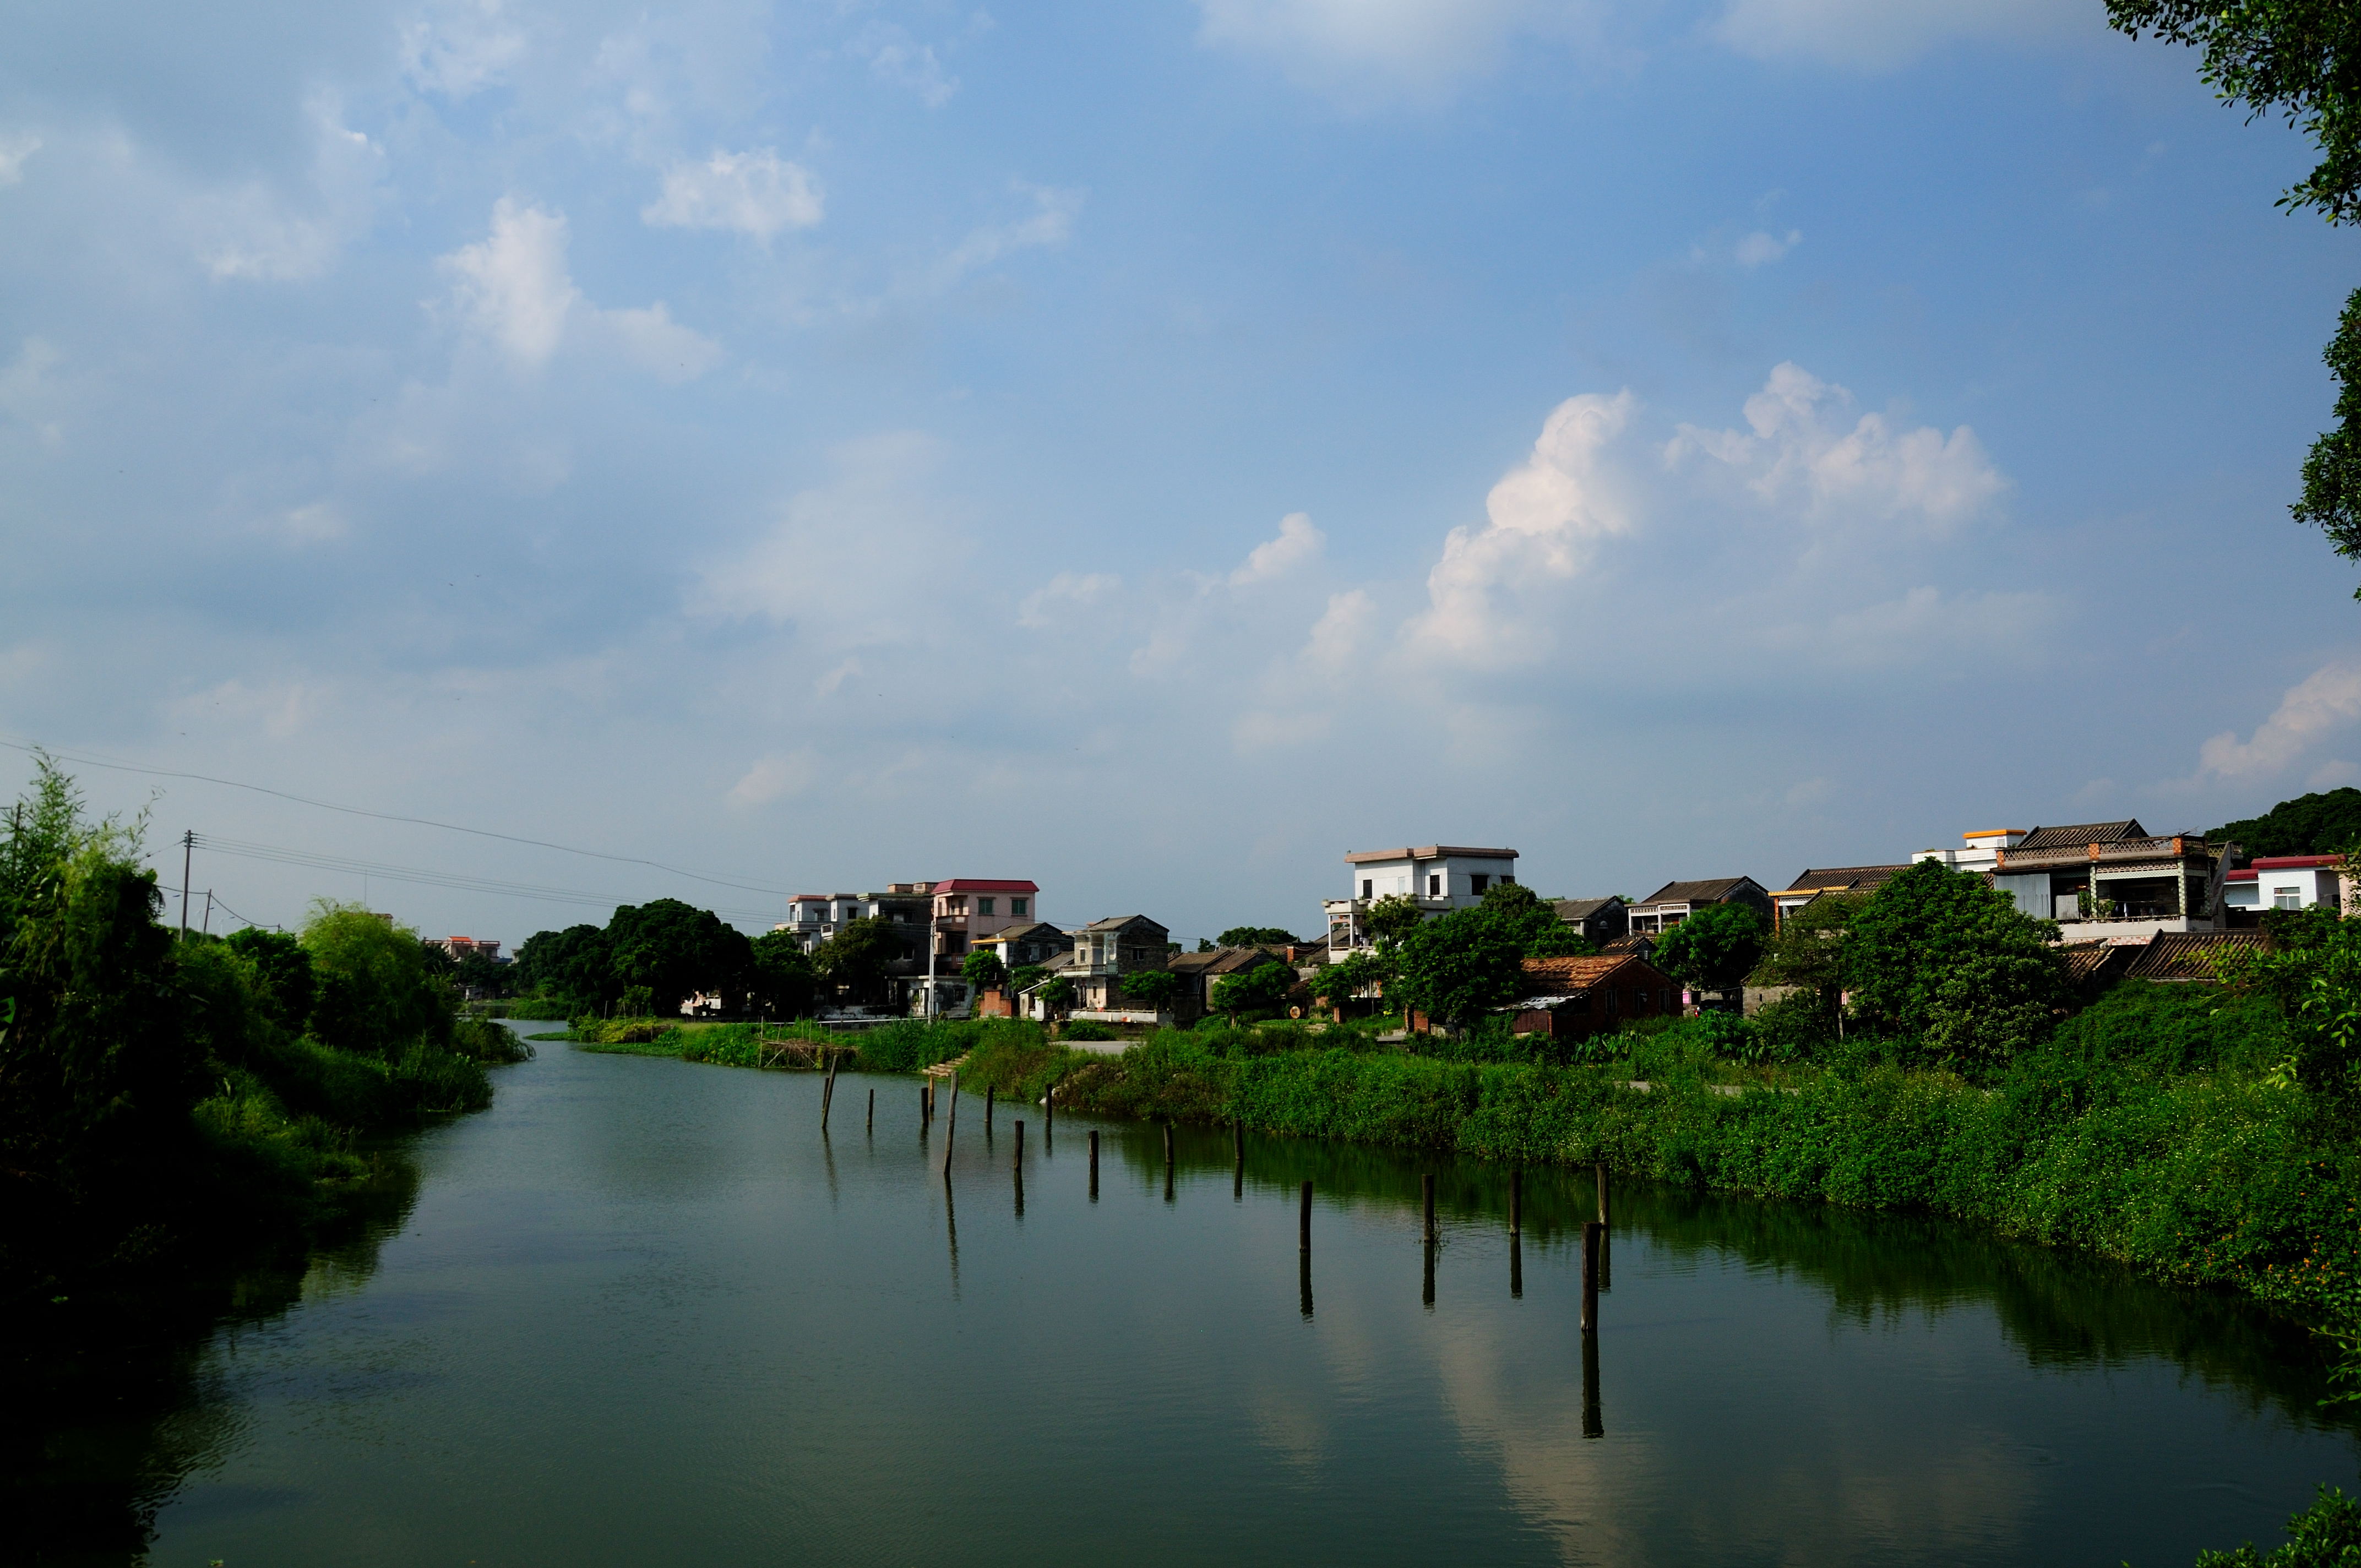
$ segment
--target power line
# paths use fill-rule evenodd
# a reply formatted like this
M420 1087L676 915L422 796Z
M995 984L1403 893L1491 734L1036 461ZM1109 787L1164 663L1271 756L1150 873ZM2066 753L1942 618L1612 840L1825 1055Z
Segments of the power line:
M0 737L0 746L31 754L49 756L75 763L152 776L189 780L240 789L335 812L379 820L426 827L627 864L648 867L695 881L785 898L793 895L784 889L713 877L642 858L620 855L430 819L338 805L256 784L194 773L163 769L70 752Z

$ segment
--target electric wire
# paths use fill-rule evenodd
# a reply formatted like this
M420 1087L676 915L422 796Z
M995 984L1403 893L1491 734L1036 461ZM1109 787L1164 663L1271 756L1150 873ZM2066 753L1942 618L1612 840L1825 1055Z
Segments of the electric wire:
M643 858L620 855L431 819L334 804L257 784L191 772L170 770L68 751L0 736L0 747L76 763L158 777L191 780L248 791L334 812L374 819L436 828L626 864L647 867L701 883L786 898L794 895L786 889L710 876Z

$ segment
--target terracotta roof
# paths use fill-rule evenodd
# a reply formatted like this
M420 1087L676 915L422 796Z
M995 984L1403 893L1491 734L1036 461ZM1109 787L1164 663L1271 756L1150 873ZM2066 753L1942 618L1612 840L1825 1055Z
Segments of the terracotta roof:
M997 893L1027 894L1038 893L1038 885L1030 881L1009 881L956 878L932 883L931 892L936 894L954 893Z
M1862 891L1877 887L1894 874L1908 868L1902 864L1805 870L1784 892L1834 892Z
M2218 978L2209 959L2214 951L2230 947L2268 952L2271 944L2267 934L2259 930L2224 931L2157 934L2127 971L2130 978L2163 981L2211 981Z
M1590 989L1621 968L1645 962L1631 953L1587 956L1527 959L1521 967L1526 981L1554 992L1574 993Z
M2329 854L2276 857L2256 857L2250 863L2254 869L2274 869L2280 870L2341 866L2344 859L2341 855Z
M1654 938L1645 934L1633 934L1601 944L1601 956L1621 956L1646 959L1652 957L1655 944Z
M1431 860L1450 856L1483 859L1517 859L1519 853L1512 849L1436 845L1422 847L1346 852L1345 861L1354 864L1407 859Z
M2085 846L2093 842L2104 844L2150 836L2136 818L2123 821L2035 828L2014 848L2022 850Z
M1752 879L1741 876L1735 878L1669 883L1641 903L1641 906L1667 903L1714 903L1723 901L1742 884L1751 883Z

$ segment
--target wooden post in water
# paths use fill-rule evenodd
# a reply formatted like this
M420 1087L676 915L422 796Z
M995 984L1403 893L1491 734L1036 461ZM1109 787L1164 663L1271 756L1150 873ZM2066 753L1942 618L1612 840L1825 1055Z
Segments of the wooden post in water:
M1611 1225L1609 1171L1602 1161L1596 1166L1596 1185L1598 1203L1598 1223L1603 1227Z
M868 1105L866 1131L873 1134L875 1091L873 1087L868 1093Z
M1430 1310L1433 1308L1435 1297L1435 1263L1437 1248L1433 1241L1430 1239L1422 1245L1423 1262L1422 1304Z
M1242 1168L1245 1162L1245 1145L1243 1123L1242 1119L1234 1119L1234 1161L1236 1166Z
M1582 1433L1585 1439L1601 1438L1604 1434L1599 1388L1598 1340L1595 1335L1585 1335L1581 1345L1583 1390L1582 1398Z
M1599 1253L1599 1242L1604 1227L1594 1221L1584 1224L1581 1287L1580 1332L1587 1337L1596 1332L1598 1321L1598 1266Z
M1510 1234L1512 1238L1520 1236L1521 1229L1521 1169L1512 1169L1510 1178L1508 1221Z
M1434 1201L1435 1178L1430 1173L1422 1177L1423 1240L1431 1245L1436 1239L1436 1228Z
M949 1118L947 1124L942 1168L943 1175L948 1182L956 1131L956 1110L958 1096L958 1085L957 1075L954 1071L950 1080L952 1088Z
M828 1129L833 1091L840 1058L839 1053L831 1052L828 1076L824 1086L822 1128L824 1135Z
M996 1097L996 1086L987 1085L987 1102L985 1129L988 1135L992 1131L994 1113Z
M1099 1134L1095 1129L1089 1133L1089 1190L1091 1200L1096 1201L1098 1194L1099 1161Z
M1308 1255L1311 1248L1311 1230L1312 1201L1312 1181L1306 1179L1301 1184L1300 1215L1300 1250Z
M1168 1169L1173 1166L1175 1157L1173 1124L1168 1119L1163 1125L1163 1142L1165 1159Z
M1015 1142L1012 1166L1021 1173L1021 1168L1024 1146L1024 1133L1025 1124L1021 1119L1014 1123Z

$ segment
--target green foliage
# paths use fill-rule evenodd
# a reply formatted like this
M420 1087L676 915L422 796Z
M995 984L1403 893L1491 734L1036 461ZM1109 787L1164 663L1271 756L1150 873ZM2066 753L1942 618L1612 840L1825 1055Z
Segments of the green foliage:
M1295 973L1283 963L1269 960L1246 970L1219 979L1213 985L1208 1001L1213 1010L1224 1014L1267 1013L1284 1009L1288 995L1295 982Z
M1297 940L1293 934L1282 928L1269 927L1239 927L1224 929L1217 939L1217 946L1224 948L1268 946L1281 948L1296 944Z
M2322 355L2340 388L2333 409L2338 426L2317 436L2301 468L2302 493L2290 510L2297 521L2321 528L2337 552L2350 559L2361 558L2361 289L2348 296L2334 334Z
M2232 1552L2202 1552L2196 1560L2196 1568L2351 1568L2361 1563L2361 1505L2334 1486L2322 1486L2314 1504L2288 1519L2289 1542L2272 1552L2258 1553L2250 1542Z
M1106 1025L1092 1019L1083 1019L1066 1024L1061 1032L1062 1037L1070 1040L1113 1041L1122 1037L1117 1032Z
M259 1000L272 1024L286 1032L300 1033L307 1026L315 999L316 986L310 955L294 935L249 927L227 936L225 945L248 965Z
M1693 987L1719 989L1739 984L1761 959L1769 933L1759 912L1744 904L1724 903L1696 910L1657 940L1653 961L1659 968Z
M1399 948L1399 979L1389 993L1397 993L1404 1005L1455 1025L1471 1025L1491 1007L1517 999L1524 991L1522 964L1527 953L1521 933L1512 923L1494 919L1479 908L1457 910L1426 922L1409 934Z
M2260 1075L2286 1059L2291 1048L2278 1003L2260 992L2239 992L2211 984L2125 980L2110 988L2089 1007L2058 1025L2055 1048L2059 1057L2138 1066L2160 1074L2183 1074L2227 1068Z
M2204 835L2209 840L2235 842L2250 855L2273 856L2341 853L2361 842L2361 788L2345 786L2281 802L2258 817L2227 823Z
M1311 993L1334 1007L1374 986L1382 986L1392 979L1396 967L1392 959L1365 949L1353 951L1345 958L1321 968L1310 983Z
M961 965L961 973L974 993L1000 988L1007 982L1008 971L999 957L988 949L978 948L967 954Z
M1028 991L1041 982L1049 972L1045 966L1035 964L1023 964L1016 967L1009 974L1009 983L1014 992L1020 992Z
M317 900L301 938L317 982L310 1031L325 1043L342 1048L390 1058L419 1039L447 1047L457 1010L457 993L431 970L424 947L412 929L379 918L361 905Z
M695 992L731 996L742 994L752 974L752 958L749 938L717 916L674 899L660 899L644 905L617 907L607 927L610 976L624 987L645 988L653 997L651 1011L672 1014Z
M1380 949L1392 949L1425 922L1425 914L1417 903L1407 895L1395 894L1378 899L1369 905L1363 914L1362 925Z
M1885 1033L1919 1038L1931 1056L1987 1071L2040 1041L2067 990L2062 960L2045 938L2055 927L2023 916L2010 898L1976 876L1927 860L1915 863L1883 884L1851 920L1843 940L1845 969L1857 1011Z
M1168 971L1145 970L1133 971L1122 977L1122 990L1126 999L1159 1012L1169 1009L1179 993L1181 982L1180 977Z
M1836 1039L1833 1010L1817 992L1804 989L1764 1005L1752 1019L1758 1045L1759 1059L1778 1062L1799 1062L1813 1059Z
M524 992L580 999L590 1011L611 1001L620 983L612 978L611 944L604 929L585 923L559 931L542 931L527 938L515 951L514 987Z
M753 938L750 946L750 1004L768 1015L792 1017L805 1015L813 1010L818 981L818 970L797 936L791 931L772 930Z
M856 1002L872 1002L884 996L888 965L906 955L905 935L891 921L882 917L863 917L845 922L834 936L821 945L815 955L817 968L833 984L843 989Z
M1071 979L1062 975L1056 975L1038 983L1033 993L1046 1007L1054 1010L1071 1005L1076 994L1075 988Z
M1484 916L1510 934L1519 943L1526 957L1539 958L1589 955L1598 951L1596 944L1560 919L1554 905L1542 899L1521 883L1499 883L1485 890L1479 907Z
M2273 943L2272 950L2230 949L2214 954L2216 970L2241 994L2266 999L2275 1006L2284 1025L2289 1053L2277 1079L2347 1096L2354 1091L2361 1064L2361 916L2347 920L2331 909L2266 912L2263 924Z
M1785 916L1768 942L1754 978L1760 982L1797 986L1811 995L1807 1006L1816 1014L1818 1029L1835 1034L1844 985L1845 934L1867 900L1866 895L1822 894Z

